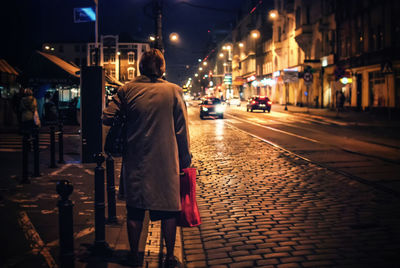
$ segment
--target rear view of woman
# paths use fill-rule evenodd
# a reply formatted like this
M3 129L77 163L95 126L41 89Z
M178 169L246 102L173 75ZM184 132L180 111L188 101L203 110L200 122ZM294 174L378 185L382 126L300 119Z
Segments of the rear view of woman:
M190 166L191 160L189 149L189 137L186 107L182 95L182 89L176 85L161 79L165 71L165 61L161 52L155 48L143 54L139 64L141 75L119 89L113 100L103 112L103 123L110 126L116 113L125 113L127 120L127 144L122 163L121 181L125 196L127 209L127 225L132 257L134 265L141 265L138 256L138 245L145 211L149 210L151 221L161 220L162 229L167 249L167 253L165 261L165 267L176 267L177 261L173 254L175 242L177 216L181 208L180 201L180 170Z

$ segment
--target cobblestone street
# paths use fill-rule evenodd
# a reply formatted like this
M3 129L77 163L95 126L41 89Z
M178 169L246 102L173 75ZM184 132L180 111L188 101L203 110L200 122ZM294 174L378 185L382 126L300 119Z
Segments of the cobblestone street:
M197 187L197 199L203 223L197 228L183 228L183 249L187 267L365 267L398 267L398 252L400 252L400 204L397 198L368 186L308 162L226 125L223 120L209 120L201 121L192 119L190 127L191 135L191 149L194 156L194 166L198 168Z

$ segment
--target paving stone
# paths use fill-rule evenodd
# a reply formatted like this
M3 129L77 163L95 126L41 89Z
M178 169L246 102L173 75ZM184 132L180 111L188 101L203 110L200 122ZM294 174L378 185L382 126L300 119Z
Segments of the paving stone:
M230 268L243 268L250 267L248 268L254 267L254 262L252 261L245 261L241 262L236 262L229 265Z
M249 261L253 266L296 267L300 265L305 267L338 266L356 267L360 261L367 264L377 262L378 256L387 260L396 260L399 250L393 238L393 233L398 233L400 222L398 213L400 206L398 200L373 188L303 160L227 126L223 120L207 120L190 122L191 142L191 149L194 156L192 164L198 168L197 187L197 199L203 223L199 228L182 228L184 244L183 249L186 256L204 253L206 258L213 255L222 257L216 263L211 263L209 258L204 262L187 262L194 267L204 267L214 265L223 267L246 266L248 261L233 260L238 257L261 256L261 259ZM365 222L377 223L378 227L372 228L356 229ZM248 252L244 255L235 255ZM185 243L185 239L191 242Z
M186 258L188 262L191 262L204 260L206 259L204 254L189 254L191 255L187 255Z

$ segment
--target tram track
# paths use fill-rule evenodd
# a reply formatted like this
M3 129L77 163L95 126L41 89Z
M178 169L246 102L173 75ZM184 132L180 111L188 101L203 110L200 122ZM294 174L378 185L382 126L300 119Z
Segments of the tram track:
M237 127L231 123L224 121L225 124L232 128L247 134L248 135L260 140L293 156L297 157L309 163L314 164L338 174L340 174L350 179L373 187L376 189L383 191L396 197L400 199L400 192L392 189L384 185L365 179L361 177L342 170L338 168L333 167L318 161L316 161L301 155L291 150L289 150L267 139L263 138L248 131L241 129Z

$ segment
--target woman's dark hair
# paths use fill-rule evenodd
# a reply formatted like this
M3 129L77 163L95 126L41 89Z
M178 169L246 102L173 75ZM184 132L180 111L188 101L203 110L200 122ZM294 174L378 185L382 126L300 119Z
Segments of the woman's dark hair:
M147 76L151 78L158 78L162 77L165 72L166 67L165 66L165 60L163 55L161 51L153 48L148 51L144 52L144 53L141 58L139 64L139 69L141 74Z

